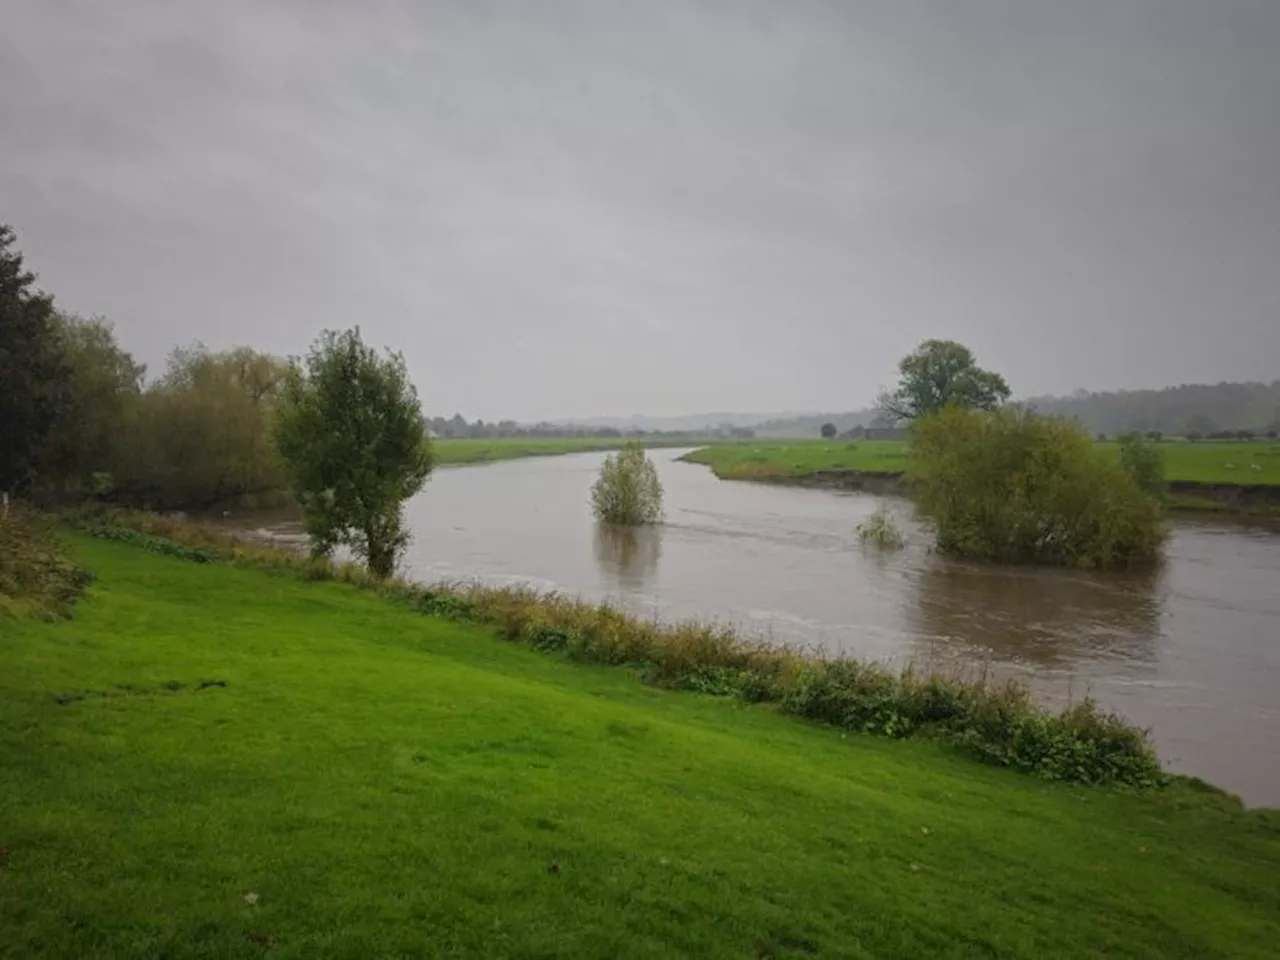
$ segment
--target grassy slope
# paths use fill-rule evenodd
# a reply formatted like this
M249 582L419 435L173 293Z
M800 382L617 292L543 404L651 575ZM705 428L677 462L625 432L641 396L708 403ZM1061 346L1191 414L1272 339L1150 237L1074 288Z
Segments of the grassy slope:
M439 464L472 463L540 456L617 449L626 439L566 438L503 438L499 439L439 439L432 442ZM647 446L690 446L689 440L678 441L645 442Z
M801 476L823 470L858 470L872 472L892 472L906 469L906 443L897 441L816 441L784 442L763 441L703 448L693 452L685 459L710 466L718 477L734 479ZM1280 485L1280 443L1272 441L1249 442L1173 442L1160 444L1165 455L1167 479L1212 484L1261 484ZM1100 444L1107 451L1118 457L1118 445L1112 442Z
M0 955L9 957L260 956L269 935L273 957L486 956L1152 956L1270 956L1280 932L1280 829L1275 814L1241 812L1224 798L1182 786L1145 797L1057 785L971 763L934 744L842 736L748 707L640 686L626 671L589 668L502 643L481 631L419 616L338 584L309 584L262 572L184 563L117 544L77 540L77 553L100 577L71 623L0 622L0 843L11 851L0 871ZM229 685L196 690L205 678Z

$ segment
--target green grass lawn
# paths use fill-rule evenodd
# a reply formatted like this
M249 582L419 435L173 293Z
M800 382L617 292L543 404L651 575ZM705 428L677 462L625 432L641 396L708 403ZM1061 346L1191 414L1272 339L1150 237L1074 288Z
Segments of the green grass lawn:
M1195 482L1209 484L1255 484L1280 485L1280 442L1266 440L1249 442L1170 442L1159 445L1166 458L1166 473L1169 480ZM1116 448L1116 444L1108 443L1107 447Z
M704 464L710 467L717 476L726 479L759 479L803 476L822 471L842 471L853 470L877 473L900 472L907 467L907 449L905 441L847 441L843 440L785 441L761 440L706 447L694 451L683 458L689 462Z
M903 471L907 465L907 445L901 441L813 441L769 441L749 442L701 448L688 455L685 460L710 466L717 476L727 479L760 479L802 476L825 470L852 470L881 473ZM1234 442L1199 442L1172 441L1159 444L1165 456L1167 478L1172 481L1189 481L1208 484L1257 484L1280 485L1280 443L1273 441ZM1119 445L1109 441L1099 445L1118 458Z
M1280 815L1242 810L1226 797L1182 784L1146 796L1052 784L975 763L937 744L845 736L752 707L642 686L627 670L586 667L499 641L485 631L424 617L347 586L158 556L123 544L75 539L75 554L99 576L69 623L0 620L0 898L0 957L23 957L604 957L1273 956L1280 932Z
M433 440L433 448L440 464L471 463L616 449L624 443L625 439L577 438L510 438L488 439L443 439ZM646 439L645 446L690 446L689 440L655 442Z

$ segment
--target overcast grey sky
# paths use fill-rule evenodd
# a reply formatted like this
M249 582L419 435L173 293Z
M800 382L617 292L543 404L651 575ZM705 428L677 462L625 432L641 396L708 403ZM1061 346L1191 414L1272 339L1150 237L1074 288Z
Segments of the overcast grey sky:
M1022 394L1280 376L1280 0L957 0L857 2L414 2L267 0L4 0L0 50L0 215L63 308L111 317L124 344L155 368L174 343L245 344L280 353L301 353L319 329L361 324L369 340L403 349L431 414L521 418L714 410L854 409L870 402L900 356L925 336L961 339Z

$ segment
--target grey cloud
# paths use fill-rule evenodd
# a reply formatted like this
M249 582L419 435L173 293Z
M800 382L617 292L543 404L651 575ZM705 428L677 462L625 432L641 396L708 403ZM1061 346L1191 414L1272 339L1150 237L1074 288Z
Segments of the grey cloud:
M155 365L175 342L242 343L298 353L320 328L360 323L371 339L403 348L433 412L518 417L721 409L851 408L869 402L900 354L928 335L965 340L1024 393L1280 376L1280 194L1279 5L1269 2L966 2L370 3L9 0L0 53L0 219L14 223L30 260L67 308L112 316L126 345Z

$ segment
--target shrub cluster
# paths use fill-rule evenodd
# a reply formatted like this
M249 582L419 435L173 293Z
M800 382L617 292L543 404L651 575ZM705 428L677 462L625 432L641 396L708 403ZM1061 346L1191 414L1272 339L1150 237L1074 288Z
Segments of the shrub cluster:
M209 563L217 559L213 553L205 549L183 545L171 539L146 533L124 526L104 523L87 525L82 529L87 533L98 538L128 543L151 552L200 563Z
M888 507L880 506L865 521L857 526L856 531L861 542L885 550L896 550L905 547L906 539Z
M141 530L152 541L168 538L177 557L181 548L236 564L292 570L306 579L347 581L428 615L492 627L503 639L584 662L631 667L653 685L774 704L785 713L852 731L894 737L930 736L943 739L981 760L1050 779L1141 787L1158 785L1165 779L1147 733L1086 700L1056 714L1036 705L1025 685L907 670L900 672L848 659L819 660L770 644L745 642L728 626L693 622L668 625L631 616L614 608L529 589L450 584L426 586L397 579L379 580L357 565L304 556L279 548L233 540L206 528L147 514L116 511L107 516L79 517L81 529L104 536L121 527Z
M1124 466L1099 451L1079 425L1063 418L1041 416L1014 406L988 411L949 408L915 422L911 428L911 481L919 505L935 526L938 549L955 555L1010 563L1037 563L1095 569L1124 568L1158 561L1166 535L1160 501L1153 494L1163 475L1158 450L1137 439L1126 442Z
M44 619L71 617L74 603L92 579L92 575L75 564L62 553L54 531L48 521L19 505L13 505L0 518L0 616L28 616Z
M642 445L632 442L625 445L616 453L606 457L597 480L590 493L595 517L602 522L625 525L639 525L659 522L662 518L662 506L663 490L654 465L648 458Z

